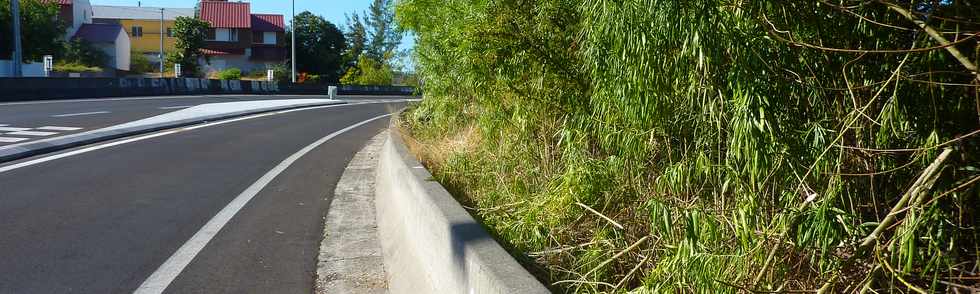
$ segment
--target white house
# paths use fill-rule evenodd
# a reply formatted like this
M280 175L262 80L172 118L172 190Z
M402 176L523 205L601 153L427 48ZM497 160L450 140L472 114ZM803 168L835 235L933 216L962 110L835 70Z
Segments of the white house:
M130 71L131 46L130 39L128 35L121 25L115 24L83 24L77 31L73 38L77 38L85 40L91 43L109 56L106 67L125 71Z

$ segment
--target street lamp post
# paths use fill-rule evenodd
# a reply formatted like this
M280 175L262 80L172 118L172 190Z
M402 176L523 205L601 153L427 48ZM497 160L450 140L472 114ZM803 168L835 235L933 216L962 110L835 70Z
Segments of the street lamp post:
M165 57L164 48L164 34L166 33L164 23L164 8L160 8L160 48L158 57L160 63L159 68L160 74L160 78L164 78L164 55Z
M13 34L13 53L11 62L12 64L12 77L22 77L22 55L21 38L20 25L19 0L12 0L11 3L12 20Z
M292 13L291 24L292 28L291 39L291 79L292 83L296 83L296 57L297 59L296 52L296 35L297 31L295 19L295 0L292 0Z

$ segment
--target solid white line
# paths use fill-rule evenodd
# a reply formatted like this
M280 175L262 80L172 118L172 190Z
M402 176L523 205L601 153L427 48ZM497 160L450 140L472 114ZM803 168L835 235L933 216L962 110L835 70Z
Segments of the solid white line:
M313 107L293 109L275 112L265 113L214 122L177 129L135 137L118 141L93 146L40 158L6 166L0 166L0 174L13 170L80 154L120 145L172 134L192 130L245 120L250 119L293 112L347 106L351 106L369 104L381 104L379 103L350 103L346 104L337 104Z
M240 194L221 210L159 267L151 276L146 279L134 293L139 294L153 294L162 293L170 284L227 223L253 198L281 173L306 154L335 137L353 129L373 121L387 117L393 114L386 114L369 119L350 126L330 134L305 147L287 158L278 165L264 175Z
M76 113L67 114L53 115L51 116L53 117L65 117L80 116L91 115L100 114L104 114L111 113L108 111L98 111L94 112Z
M50 126L45 126L43 127L37 128L37 130L41 130L60 131L73 131L80 130L83 128L74 127L70 127Z
M28 131L19 131L17 132L5 133L5 135L26 136L49 136L59 134L56 132L50 132Z
M0 127L0 132L14 132L30 130L30 128L26 128L10 127Z
M166 110L170 109L174 109L189 108L194 106L196 105L185 105L183 106L173 106L163 107L159 107L159 109Z

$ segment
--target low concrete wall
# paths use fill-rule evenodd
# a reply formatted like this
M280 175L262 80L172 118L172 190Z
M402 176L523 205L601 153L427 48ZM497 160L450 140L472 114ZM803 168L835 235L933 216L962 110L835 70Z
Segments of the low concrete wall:
M391 293L550 293L547 289L512 258L460 205L440 184L431 180L432 176L426 170L407 150L397 132L389 132L388 139L381 151L376 183L376 205L379 231Z
M283 94L327 95L327 85L295 84L261 81L244 81L234 80L228 81L191 78L103 78L25 77L23 78L0 78L0 101L18 101L114 97L166 95L209 94L257 94L262 93ZM413 95L416 90L412 87L350 86L339 86L339 95Z

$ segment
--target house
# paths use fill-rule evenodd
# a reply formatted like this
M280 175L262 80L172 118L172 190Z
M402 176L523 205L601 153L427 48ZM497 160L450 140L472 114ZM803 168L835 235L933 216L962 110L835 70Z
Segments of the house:
M77 31L73 37L87 41L97 48L105 53L109 57L104 67L117 70L126 71L130 71L130 56L131 48L130 39L123 27L117 24L83 24Z
M131 40L131 48L134 53L145 55L151 62L159 64L161 54L161 38L164 53L173 51L176 41L173 31L174 24L177 17L195 17L194 8L133 7L129 6L112 6L96 5L91 7L93 12L93 23L104 24L115 24L122 27Z
M88 0L49 0L57 3L59 7L59 12L58 19L63 21L67 27L65 37L66 40L72 38L82 25L92 23L92 6Z
M250 3L240 2L230 2L222 0L204 0L199 3L199 18L212 26L208 33L206 45L202 51L207 57L207 62L202 62L203 68L206 72L220 71L229 68L237 68L247 72L259 70L263 71L268 68L284 62L286 51L283 40L285 29L283 16L271 14L251 14Z

